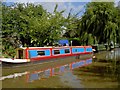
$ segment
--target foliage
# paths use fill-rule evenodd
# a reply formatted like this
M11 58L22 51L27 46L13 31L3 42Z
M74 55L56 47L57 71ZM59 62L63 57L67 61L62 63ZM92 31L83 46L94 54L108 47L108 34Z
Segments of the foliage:
M20 47L21 45L24 47L35 46L54 45L54 42L60 39L67 38L65 39L71 40L69 41L74 40L78 41L80 45L91 45L99 43L108 43L108 46L112 40L115 44L115 42L120 43L120 8L118 7L114 7L114 3L112 2L91 2L87 4L85 14L80 18L76 16L80 13L75 14L77 15L73 15L71 14L72 8L70 11L67 18L66 18L62 15L64 11L59 11L58 13L57 9L58 5L55 6L53 13L50 13L43 9L42 5L35 5L31 3L23 4L19 3L15 3L15 4L10 6L2 5L2 41L3 45L2 49L4 54L6 51L14 57L15 53L14 49Z
M114 3L112 2L92 2L88 4L86 10L86 11L82 18L81 23L82 23L81 26L83 33L83 34L85 37L85 39L89 38L90 35L88 34L92 34L91 37L96 38L96 39L98 42L99 43L108 43L106 42L110 43L110 41L116 41L117 34L116 30L118 29L117 21L117 17L116 19L117 15L118 17L116 9L114 6Z
M61 27L63 26L64 22L64 16L63 18L62 13L65 11L58 12L56 11L57 7L57 4L56 6L53 14L49 13L45 10L43 8L41 5L36 5L29 3L25 4L16 4L12 6L8 7L4 5L2 7L2 14L3 18L2 29L3 36L2 34L3 50L3 54L8 48L9 50L9 46L12 46L14 49L19 47L21 45L25 46L23 47L36 46L43 46L47 44L48 43L52 45L54 41L59 39L61 34L62 29Z

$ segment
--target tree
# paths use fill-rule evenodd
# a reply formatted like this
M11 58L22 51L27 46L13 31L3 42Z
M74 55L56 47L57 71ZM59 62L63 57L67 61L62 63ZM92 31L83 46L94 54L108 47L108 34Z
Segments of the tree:
M2 19L3 21L2 26L2 30L3 34L2 37L4 49L3 52L6 51L12 47L13 49L18 48L21 44L23 47L38 46L43 46L48 44L46 43L50 43L52 45L56 40L60 39L62 30L62 26L64 26L64 20L65 20L63 16L62 15L63 11L58 12L57 9L57 4L54 10L54 13L52 14L43 9L44 8L40 5L36 5L29 3L25 4L17 3L12 6L10 6L2 5L3 9L2 8L3 13L2 14L3 18Z
M112 39L114 41L116 37L116 31L117 27L116 16L117 16L116 12L116 8L114 7L114 3L112 2L92 2L88 4L86 8L86 11L82 18L81 23L82 21L81 29L82 27L83 31L87 33L86 36L89 36L87 35L92 34L92 37L96 37L96 39L98 42L99 43L105 43L108 42L109 44Z
M116 35L117 36L116 40L117 38L116 42L120 44L120 6L119 4L117 8L116 6L117 12L117 17L116 17L118 28L116 31L117 32ZM119 3L120 3L120 2L119 1Z

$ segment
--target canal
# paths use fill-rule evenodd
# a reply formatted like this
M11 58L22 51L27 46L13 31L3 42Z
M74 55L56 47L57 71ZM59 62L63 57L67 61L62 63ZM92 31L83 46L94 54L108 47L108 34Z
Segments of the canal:
M17 66L3 67L2 70L2 76L0 77L0 81L2 81L2 88L118 88L120 83L120 59L120 48L118 48L112 51L104 51L97 53L92 56L84 56L76 59L76 57L71 57L64 59L63 57L61 60L57 60L49 62L46 62L42 64L41 63L35 64L21 65Z

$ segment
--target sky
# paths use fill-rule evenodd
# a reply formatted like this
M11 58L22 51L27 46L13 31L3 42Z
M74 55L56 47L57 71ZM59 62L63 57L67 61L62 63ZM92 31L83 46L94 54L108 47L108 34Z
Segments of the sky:
M65 10L65 12L63 14L64 17L68 17L67 16L71 9L72 7L72 14L76 14L76 13L80 12L78 16L82 16L85 11L85 7L87 3L93 1L91 0L3 0L3 2L10 2L7 4L11 4L12 2L27 3L28 2L36 4L41 4L43 7L45 9L49 12L53 13L55 5L58 4L58 7L57 11L60 11ZM110 1L108 2L113 1L115 2L115 6L117 6L118 2L119 1L120 1L120 0L103 0L101 0L105 2ZM97 1L101 1L99 0L94 0Z

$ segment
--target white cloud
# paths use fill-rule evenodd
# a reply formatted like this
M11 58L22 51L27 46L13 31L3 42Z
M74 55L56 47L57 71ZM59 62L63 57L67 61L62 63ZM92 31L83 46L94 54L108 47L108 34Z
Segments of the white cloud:
M115 6L118 6L118 3L120 0L115 0Z
M34 3L32 2L90 2L92 0L6 0L4 1L15 2L22 2L23 3L30 2Z
M99 2L113 2L117 0L5 0L3 1L16 2L20 2L25 3L30 2L34 3L35 2L92 2L90 1Z
M66 18L67 17L69 12L70 12L70 9L72 9L72 13L74 14L79 12L84 6L85 5L74 6L76 5L72 3L75 2L87 2L85 1L89 2L91 0L6 0L6 2L17 2L22 3L26 3L30 2L28 3L41 4L42 5L44 9L45 9L49 12L53 13L54 9L56 4L58 4L57 12L58 11L66 10L65 11L63 14ZM66 1L67 3L68 4L65 3Z
M3 1L10 2L17 2L22 3L26 3L30 2L28 3L40 4L44 7L43 8L47 10L47 11L52 13L54 10L56 4L58 4L58 9L56 10L60 11L64 10L66 11L62 14L66 17L67 16L71 9L72 9L72 13L75 14L79 12L80 11L84 11L84 9L83 9L85 4L82 5L82 4L76 6L76 5L72 3L74 2L79 2L77 3L82 2L89 2L94 1L95 2L102 1L106 2L107 1L113 1L115 0L5 0ZM120 0L116 0L115 1L115 6L119 5L118 4L118 1L120 1ZM66 1L67 3L68 4L65 3Z
M53 13L54 9L56 5L57 3L58 5L57 11L59 11L65 10L66 12L67 8L67 7L64 2L34 2L34 4L39 4L43 6L43 8L47 10L48 12ZM64 14L64 16L65 16L65 15Z
M62 2L40 2L35 4L38 4L42 5L44 9L45 9L49 12L53 13L54 9L57 3L58 5L57 11L61 11L64 10L66 11L62 14L66 17L67 17L71 9L72 9L72 12L70 13L74 14L79 13L77 12L82 11L85 4L80 5L82 4L76 6L76 4L74 4L71 2L66 2L68 3Z

